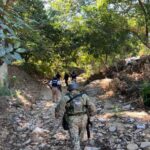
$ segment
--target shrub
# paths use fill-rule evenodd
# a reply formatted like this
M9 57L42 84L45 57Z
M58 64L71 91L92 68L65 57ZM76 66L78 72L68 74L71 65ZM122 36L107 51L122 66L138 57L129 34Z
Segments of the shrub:
M10 96L11 94L11 93L8 87L4 86L5 87L0 86L0 96Z
M141 94L143 98L144 105L150 107L150 83L149 82L145 82L142 87L141 92Z

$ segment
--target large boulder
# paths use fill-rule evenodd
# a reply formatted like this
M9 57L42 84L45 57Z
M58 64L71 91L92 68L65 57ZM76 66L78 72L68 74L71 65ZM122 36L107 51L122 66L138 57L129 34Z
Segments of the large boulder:
M113 80L108 78L104 78L106 79L92 81L91 83L85 86L84 91L90 96L96 96L98 94L103 94L103 93L111 88L111 84Z

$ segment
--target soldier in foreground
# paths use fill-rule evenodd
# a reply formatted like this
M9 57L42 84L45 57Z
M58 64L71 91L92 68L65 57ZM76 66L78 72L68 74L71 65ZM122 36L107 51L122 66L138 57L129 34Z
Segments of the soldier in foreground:
M70 136L73 148L72 146L72 149L75 150L81 150L80 144L80 140L81 142L85 140L84 137L84 135L86 131L88 123L88 116L92 116L95 114L96 110L96 108L94 104L90 101L89 97L85 94L81 94L78 90L78 85L77 83L73 83L69 85L68 88L69 93L66 94L59 103L55 109L55 117L57 118L61 116L61 114L64 114L63 121L63 125L64 129L69 131Z

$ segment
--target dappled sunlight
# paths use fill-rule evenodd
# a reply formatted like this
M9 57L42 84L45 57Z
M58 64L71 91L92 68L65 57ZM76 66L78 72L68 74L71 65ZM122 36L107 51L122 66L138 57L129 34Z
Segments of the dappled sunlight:
M136 111L130 112L132 111L124 111L123 113L122 111L120 115L124 117L128 117L126 116L130 117L143 120L146 121L150 121L150 114L146 113L148 112L142 111L140 112Z
M128 117L144 121L150 121L150 114L146 113L148 112L143 111L139 112L140 111L122 111L122 112L108 113L110 112L99 115L97 115L96 118L99 119L104 118L105 119L109 119L115 116L122 117Z
M102 89L104 90L109 89L110 85L112 81L112 79L109 79L108 78L100 80L99 84Z
M27 106L31 107L31 101L30 103L28 99L26 99L23 95L22 96L20 92L16 92L17 96L19 100L19 102L22 102L20 103L24 105L22 106Z
M101 118L105 119L109 119L114 116L114 113L105 113L101 115L97 115L96 118L99 119L103 119Z
M115 95L114 91L110 90L110 91L105 92L105 94L101 95L96 96L101 100L107 100L115 96Z
M131 74L126 75L133 80L137 81L143 79L143 75L144 77L143 73L138 73L134 72Z
M47 101L46 103L45 101L44 108L45 109L47 109L53 107L55 103L54 103L51 101Z
M79 82L85 82L87 80L85 78L81 77L77 77L77 82L81 83Z
M63 140L67 139L66 135L60 132L56 134L55 137L57 140Z

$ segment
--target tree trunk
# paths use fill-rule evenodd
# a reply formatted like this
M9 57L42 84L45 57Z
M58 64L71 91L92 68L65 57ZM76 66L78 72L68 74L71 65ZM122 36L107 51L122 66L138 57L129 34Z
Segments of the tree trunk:
M145 19L145 37L146 43L148 46L149 42L149 26L148 28L149 15L142 1L140 0L138 0L140 6L143 12Z

